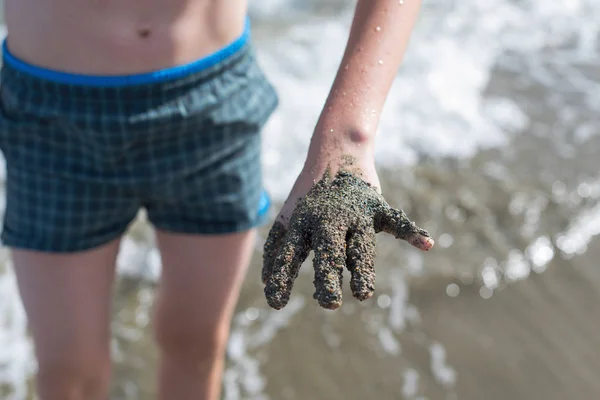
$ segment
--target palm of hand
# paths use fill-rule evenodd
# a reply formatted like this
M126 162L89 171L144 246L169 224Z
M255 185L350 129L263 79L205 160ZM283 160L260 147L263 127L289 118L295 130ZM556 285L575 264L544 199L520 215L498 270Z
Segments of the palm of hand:
M411 222L403 211L394 209L387 204L382 195L366 182L349 172L341 170L332 181L327 174L298 202L291 216L288 229L279 221L274 224L265 243L262 277L268 304L275 309L282 309L289 300L294 281L302 264L307 258L310 251L314 250L315 290L314 297L323 308L337 309L342 303L342 273L345 266L351 273L350 287L355 298L365 300L372 296L375 288L375 234L384 231L404 240L423 250L428 250L434 244L428 233Z

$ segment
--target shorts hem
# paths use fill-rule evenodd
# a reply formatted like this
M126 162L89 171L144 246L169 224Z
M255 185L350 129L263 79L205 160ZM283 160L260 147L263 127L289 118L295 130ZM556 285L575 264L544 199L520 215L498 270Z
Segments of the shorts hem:
M211 228L206 228L206 224L200 223L193 225L192 224L184 226L170 226L167 224L156 223L150 219L149 220L153 227L158 230L168 233L190 235L210 235L217 236L244 232L247 231L264 226L268 222L269 218L268 213L264 213L256 219L252 221L234 223L224 224L212 224Z
M25 250L46 253L52 253L69 254L85 252L101 247L123 236L128 229L124 229L124 230L110 235L106 235L97 239L84 242L80 239L72 241L73 245L61 246L55 246L47 244L48 242L40 240L35 241L15 239L8 236L3 233L1 237L2 242L2 246L11 249Z

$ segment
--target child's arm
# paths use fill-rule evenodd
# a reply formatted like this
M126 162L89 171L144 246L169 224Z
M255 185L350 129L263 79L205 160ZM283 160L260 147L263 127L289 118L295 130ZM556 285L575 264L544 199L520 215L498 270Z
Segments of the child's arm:
M328 166L334 175L349 154L355 161L353 170L360 172L361 178L376 187L380 186L375 168L374 153L375 135L384 103L390 88L404 55L420 6L420 0L358 0L346 50L331 90L312 137L305 165L294 185L288 198L279 215L278 220L286 224L295 208L296 201L307 193L316 181L320 180Z
M315 255L313 262L315 270L315 297L321 306L330 309L338 308L342 301L342 272L346 267L351 273L350 286L355 298L364 300L372 296L375 289L375 233L384 231L424 251L429 250L435 243L427 232L413 223L404 212L390 207L381 194L372 187L380 188L374 161L374 139L383 105L402 59L418 12L419 0L359 0L346 50L331 91L314 132L305 165L269 234L264 247L262 279L268 304L275 309L283 308L289 300L293 284L299 269L312 249Z
M335 164L342 154L350 154L363 162L363 168L371 169L373 161L374 140L381 112L389 90L403 58L420 6L420 0L359 0L357 6L346 50L332 88L319 120L312 139L306 166L319 174L327 164ZM367 179L375 171L364 171Z

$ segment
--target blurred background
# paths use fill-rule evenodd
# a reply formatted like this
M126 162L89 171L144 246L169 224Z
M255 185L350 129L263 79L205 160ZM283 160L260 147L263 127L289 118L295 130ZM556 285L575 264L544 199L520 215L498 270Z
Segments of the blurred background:
M600 395L600 121L600 4L595 0L425 0L403 64L388 99L378 135L377 160L385 196L392 205L403 209L438 240L435 250L424 255L382 234L378 239L377 295L361 304L346 291L344 305L336 312L321 310L312 298L312 266L304 265L289 305L279 313L266 307L259 276L263 241L269 226L263 228L237 310L229 346L223 396L225 400L359 399L412 400L599 399ZM267 187L278 205L284 200L303 163L311 132L329 89L345 45L354 2L339 0L250 0L254 40L263 69L279 91L282 103L264 131L264 167ZM114 399L152 399L156 355L151 341L149 313L160 266L151 231L141 215L124 240L118 261L119 281L115 289L113 355L115 363ZM35 365L26 332L26 322L5 249L0 252L0 399L29 399Z

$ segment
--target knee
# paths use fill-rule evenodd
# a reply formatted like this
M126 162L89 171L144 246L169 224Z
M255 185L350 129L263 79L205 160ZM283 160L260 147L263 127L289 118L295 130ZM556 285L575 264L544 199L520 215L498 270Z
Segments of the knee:
M48 400L60 399L64 400L103 399L108 397L110 374L110 357L108 351L98 354L83 354L66 350L61 354L48 357L38 357L38 371L36 379L36 385L41 399Z
M228 337L229 324L220 323L212 323L206 322L200 323L189 321L185 321L175 322L168 318L163 319L157 318L155 322L155 329L154 331L157 344L161 352L168 357L176 359L185 359L195 362L212 362L217 358L221 357L224 352Z

